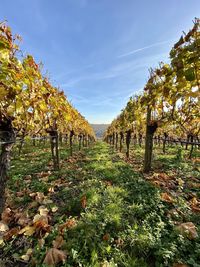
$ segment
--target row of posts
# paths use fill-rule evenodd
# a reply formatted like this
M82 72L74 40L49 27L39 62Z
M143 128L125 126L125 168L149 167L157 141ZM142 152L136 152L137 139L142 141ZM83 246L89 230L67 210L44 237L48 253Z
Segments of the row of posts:
M114 132L107 136L105 141L111 145L117 150L119 149L120 152L122 152L123 145L125 142L126 148L126 157L129 158L130 152L130 146L132 139L135 146L138 142L140 148L145 140L145 149L144 168L150 170L151 166L152 156L153 144L159 145L160 147L162 143L162 148L164 155L166 152L166 145L169 144L171 145L174 144L176 145L179 144L184 148L184 146L187 151L190 144L190 148L189 157L191 160L194 147L196 145L199 149L200 147L199 137L195 137L191 134L189 134L188 133L186 141L180 138L175 139L175 138L169 136L168 133L164 132L162 137L161 135L154 136L154 134L157 128L157 123L150 125L147 130L147 134L145 138L141 133L137 134L139 135L133 134L133 138L132 135L133 131L132 130L128 130L124 132L118 132L120 133Z

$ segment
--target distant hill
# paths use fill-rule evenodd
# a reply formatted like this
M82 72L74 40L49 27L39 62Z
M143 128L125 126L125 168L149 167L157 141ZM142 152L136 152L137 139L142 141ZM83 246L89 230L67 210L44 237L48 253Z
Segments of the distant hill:
M104 133L109 125L110 124L91 124L91 125L93 128L95 132L97 138L102 138Z

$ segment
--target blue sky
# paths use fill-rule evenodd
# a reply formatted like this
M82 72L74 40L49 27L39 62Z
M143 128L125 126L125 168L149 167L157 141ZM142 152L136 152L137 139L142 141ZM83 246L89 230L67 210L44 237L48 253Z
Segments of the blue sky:
M42 61L44 65L44 70L50 77L53 84L60 87L78 110L92 123L110 123L125 105L130 96L143 88L148 78L148 69L157 65L159 61L167 61L170 49L183 32L192 27L192 20L200 15L200 0L97 0L0 0L0 21L7 20L14 33L20 34L23 39L21 46L24 53L32 54L37 61Z

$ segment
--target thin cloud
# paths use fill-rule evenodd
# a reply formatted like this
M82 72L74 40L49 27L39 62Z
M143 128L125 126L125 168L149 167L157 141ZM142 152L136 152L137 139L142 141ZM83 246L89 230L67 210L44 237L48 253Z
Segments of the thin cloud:
M81 82L104 80L116 78L120 78L121 76L125 76L137 71L147 68L155 62L159 61L159 59L166 57L166 53L161 53L151 56L145 56L141 61L141 57L140 59L132 59L127 62L121 62L114 65L101 72L92 73L88 73L84 75L79 75L78 77L76 76L68 81L61 84L60 87L67 88L71 88L78 85ZM130 77L129 81L131 79L131 75Z
M81 71L87 69L91 68L96 65L94 62L93 64L89 64L84 66L80 68L73 69L68 71L66 71L57 75L56 74L56 79L63 78L61 77L66 76L73 73Z
M158 42L151 45L147 46L137 49L131 51L127 53L122 54L116 57L119 58L120 58L128 56L136 53L150 48L153 47L168 43L172 41L173 40L166 40L168 41Z

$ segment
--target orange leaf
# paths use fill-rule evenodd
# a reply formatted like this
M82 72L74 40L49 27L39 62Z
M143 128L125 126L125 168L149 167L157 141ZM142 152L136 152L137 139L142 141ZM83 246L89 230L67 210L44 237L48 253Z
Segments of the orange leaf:
M14 236L16 236L19 232L20 231L19 227L15 227L9 230L9 231L4 234L3 239L7 241L8 240L9 240Z
M87 200L85 195L83 196L82 196L81 200L81 204L82 208L86 209L84 208L86 208Z
M107 232L103 237L104 242L105 241L108 241L110 238L110 236Z
M191 207L194 213L195 212L200 212L200 207L193 205L191 205Z
M72 218L72 219L67 220L67 222L59 226L59 230L62 234L64 230L65 229L70 229L76 226L76 222L75 219Z
M173 200L171 196L167 193L161 193L161 200L169 203L173 203Z
M39 220L35 222L33 226L35 227L36 236L42 237L48 232L50 232L51 228L51 227L47 222L46 220Z

